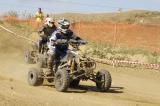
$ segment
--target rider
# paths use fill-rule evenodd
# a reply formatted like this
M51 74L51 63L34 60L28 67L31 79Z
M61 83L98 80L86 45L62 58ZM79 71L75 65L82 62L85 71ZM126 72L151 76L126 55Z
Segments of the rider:
M37 22L42 22L44 18L44 13L43 13L41 8L38 8L38 13L37 11L35 15L36 19Z
M54 31L56 31L57 28L56 27L54 23L55 23L54 19L52 18L48 18L45 23L43 27L38 30L39 36L40 34L39 47L39 53L41 53L42 46L48 42L49 40L49 39Z
M57 66L56 63L57 57L64 56L66 55L68 48L69 45L67 44L63 45L65 44L61 45L63 44L57 44L56 41L59 40L68 40L72 39L77 40L81 40L81 38L77 36L69 29L70 25L70 22L69 21L65 19L62 19L58 21L58 30L53 33L50 39L48 47L49 48L48 55L49 53L48 64L48 74L51 74L53 71L53 65L54 63L54 68L58 67ZM55 68L54 70L56 70Z

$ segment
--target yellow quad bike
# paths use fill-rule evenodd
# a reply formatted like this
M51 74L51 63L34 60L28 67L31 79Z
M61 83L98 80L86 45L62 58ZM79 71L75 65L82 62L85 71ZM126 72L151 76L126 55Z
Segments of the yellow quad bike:
M68 41L64 40L60 40L56 42L59 43L64 44L68 44L72 45L73 49L68 51L65 57L61 58L58 64L56 69L54 69L54 73L53 74L49 76L45 75L45 71L43 71L47 69L47 67L31 68L28 73L28 81L29 85L35 86L42 85L44 80L45 79L49 81L49 82L53 82L57 91L64 92L70 87L75 87L79 85L80 80L86 81L89 80L95 82L98 90L103 92L104 91L108 91L111 86L112 79L110 74L107 70L103 69L99 71L94 71L96 67L96 62L92 59L85 56L81 56L78 52L79 52L79 48L77 48L81 45L85 44L87 43L81 40L75 41L77 40L70 40ZM40 59L44 61L46 60L42 59ZM46 62L42 62L42 64L44 63Z

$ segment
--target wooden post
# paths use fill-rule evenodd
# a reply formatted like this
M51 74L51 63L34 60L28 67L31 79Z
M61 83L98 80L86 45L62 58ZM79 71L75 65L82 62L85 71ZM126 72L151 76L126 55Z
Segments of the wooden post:
M114 43L113 47L116 47L117 37L116 39L117 35L117 23L115 23L115 27L114 34Z

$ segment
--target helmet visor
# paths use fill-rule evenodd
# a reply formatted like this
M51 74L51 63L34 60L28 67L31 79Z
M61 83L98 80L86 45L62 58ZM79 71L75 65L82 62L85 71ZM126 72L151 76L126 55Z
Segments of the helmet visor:
M69 25L62 25L61 28L64 29L69 29Z

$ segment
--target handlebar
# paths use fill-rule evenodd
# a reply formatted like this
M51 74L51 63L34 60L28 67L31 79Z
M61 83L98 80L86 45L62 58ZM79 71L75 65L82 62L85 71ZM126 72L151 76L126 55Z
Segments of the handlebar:
M87 44L87 41L81 40L76 40L72 39L68 40L62 39L60 39L56 41L56 44L72 44L83 45Z

